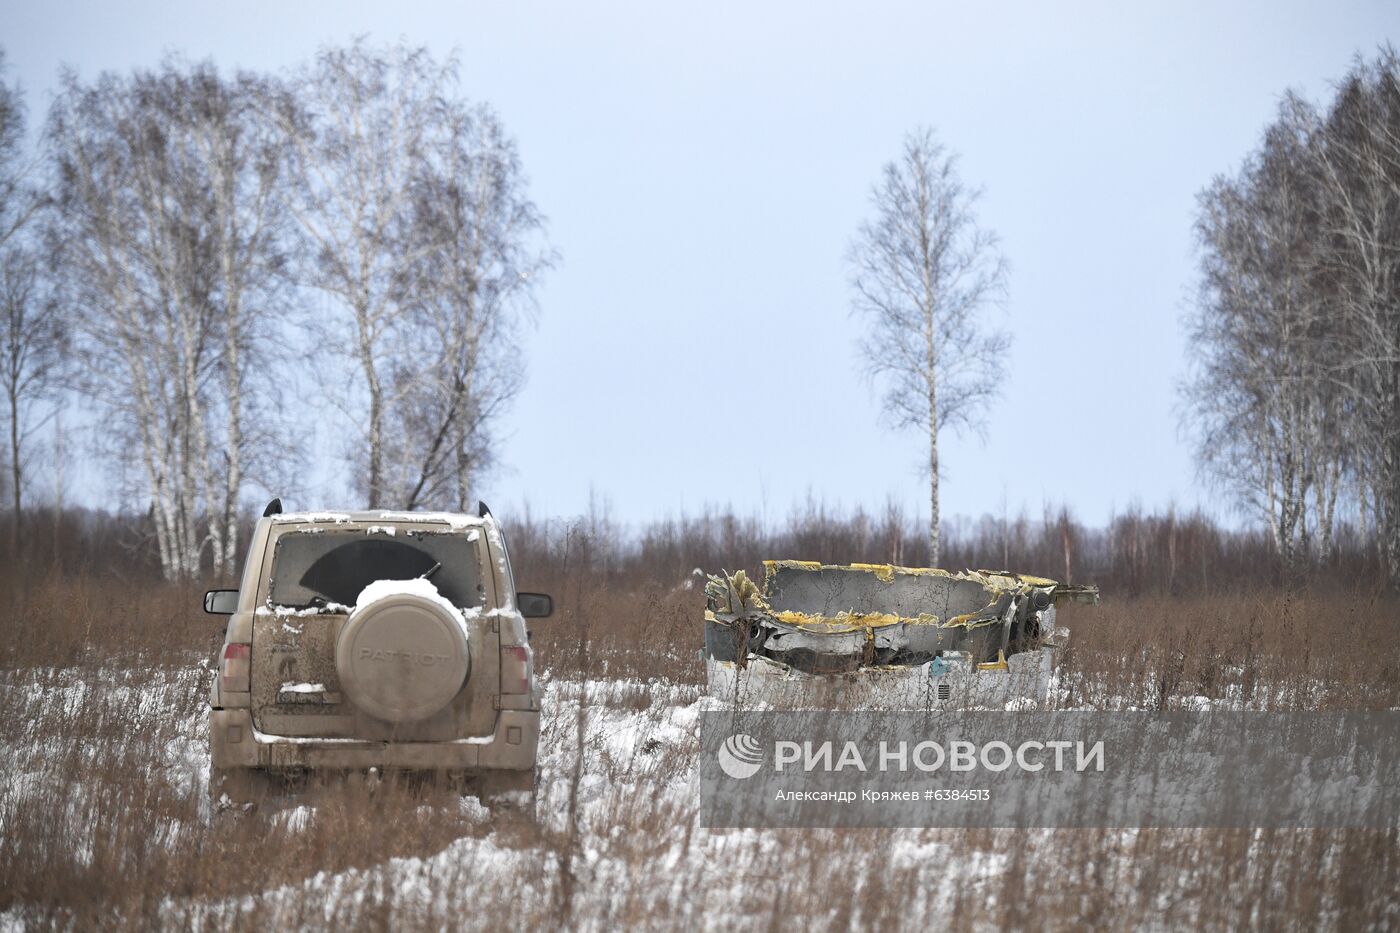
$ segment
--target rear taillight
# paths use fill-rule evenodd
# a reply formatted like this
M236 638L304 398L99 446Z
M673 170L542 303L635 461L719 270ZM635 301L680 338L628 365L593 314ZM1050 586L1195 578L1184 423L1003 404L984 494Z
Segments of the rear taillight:
M501 690L502 694L525 694L529 692L532 669L532 656L529 646L501 646L501 669L500 674Z
M247 644L231 643L225 645L220 665L221 689L228 692L250 692L250 670L251 646Z

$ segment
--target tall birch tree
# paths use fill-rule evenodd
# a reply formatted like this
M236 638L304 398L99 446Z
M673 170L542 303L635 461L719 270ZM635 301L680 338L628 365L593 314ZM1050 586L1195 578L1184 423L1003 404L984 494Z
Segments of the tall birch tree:
M22 91L18 83L4 82L6 67L4 50L0 47L0 246L7 244L30 222L43 205L45 198L38 185L35 156L26 153L26 108Z
M1326 441L1330 429L1340 428L1327 386L1327 347L1336 333L1314 286L1317 267L1317 188L1312 163L1311 112L1301 101L1287 100L1259 150L1234 178L1219 177L1201 196L1197 232L1202 248L1201 290L1189 330L1195 368L1187 391L1200 462L1231 487L1242 504L1267 522L1286 573L1293 574L1309 550L1309 500L1317 492L1325 502L1340 484L1333 480L1342 450Z
M266 79L244 73L225 80L213 66L167 59L158 70L119 76L108 72L89 85L67 72L47 125L58 205L48 232L63 296L86 369L85 387L104 414L103 423L112 451L138 468L165 575L172 579L197 575L207 556L216 574L229 570L237 546L237 503L254 437L244 430L244 413L275 386L247 378L260 343L267 343L282 270L279 236L284 135L262 120L278 90Z
M399 45L381 49L360 40L347 47L326 48L296 78L297 103L275 110L292 151L297 191L293 211L303 237L302 280L332 298L345 323L320 328L321 341L352 359L364 383L363 447L364 491L369 508L391 505L386 460L386 420L396 398L391 369L404 361L402 270L419 262L434 246L412 226L413 186L434 132L442 125L447 92L455 81L455 60L440 66L425 49Z
M27 152L25 142L25 107L20 86L3 82L4 54L0 49L0 376L5 398L5 422L7 426L10 494L13 512L10 543L12 556L19 553L23 521L22 502L31 437L43 419L33 417L36 404L50 396L59 368L64 333L53 303L47 298L33 241L32 222L46 199L36 184L35 158Z
M1332 431L1344 431L1356 449L1363 484L1371 489L1382 550L1393 586L1400 590L1400 55L1388 45L1372 61L1357 60L1316 129L1319 141L1316 171L1323 193L1318 228L1322 245L1319 281L1334 316L1340 320L1334 345L1340 349L1330 367L1355 416Z
M472 482L490 463L492 425L523 383L524 373L518 334L534 315L533 288L555 257L543 242L543 218L529 198L517 148L490 107L453 101L446 107L414 179L411 222L415 239L429 247L403 269L403 302L412 333L411 350L395 371L394 446L398 453L392 485L394 501L408 509L433 505L461 510L469 509Z
M853 308L867 329L859 348L866 373L884 385L884 413L896 427L918 427L927 433L930 482L930 566L939 563L939 436L942 428L972 429L983 404L997 393L1011 337L986 321L986 310L1004 296L1007 266L994 233L979 227L973 210L980 192L965 185L957 172L957 160L927 128L907 135L900 158L886 165L869 198L875 215L860 227L849 252L855 295Z
M1358 59L1325 109L1290 94L1239 172L1218 178L1200 197L1201 289L1190 324L1193 371L1185 393L1203 467L1232 488L1241 504L1267 521L1284 569L1290 575L1331 551L1340 513L1375 523L1380 552L1394 585L1400 586L1400 230L1400 57L1387 46L1372 61Z
M65 331L55 303L48 298L33 250L13 241L0 247L0 388L3 392L9 456L12 516L10 545L12 555L20 554L23 518L23 494L27 479L27 468L31 460L33 435L52 414L65 346ZM41 405L46 412L38 414Z

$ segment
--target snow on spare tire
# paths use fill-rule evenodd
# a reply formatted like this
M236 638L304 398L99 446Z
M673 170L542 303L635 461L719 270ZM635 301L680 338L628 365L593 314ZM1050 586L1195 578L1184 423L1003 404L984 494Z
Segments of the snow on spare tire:
M470 657L465 616L445 599L428 579L375 581L360 593L355 607L341 631L336 644L336 667L343 694L364 712L387 722L404 723L420 721L443 709L457 694L469 675Z

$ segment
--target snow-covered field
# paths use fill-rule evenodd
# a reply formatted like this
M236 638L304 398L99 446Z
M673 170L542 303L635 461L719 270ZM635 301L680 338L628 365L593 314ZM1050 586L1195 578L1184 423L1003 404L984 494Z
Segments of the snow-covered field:
M431 788L337 784L305 790L266 815L211 814L205 799L207 670L189 669L44 668L0 676L0 925L13 929L35 924L175 926L202 929L358 927L492 929L508 924L606 930L624 927L711 929L1046 926L1068 928L1089 924L1169 929L1188 924L1377 921L1398 922L1394 904L1347 887L1358 869L1393 879L1399 859L1394 836L1176 831L842 830L710 831L700 828L693 784L700 714L711 701L693 684L547 678L538 821L493 818L474 800L445 796ZM1275 859L1281 845L1293 852L1287 862Z
M172 923L223 926L253 920L289 925L331 923L360 916L384 916L393 921L490 928L504 919L573 916L581 926L601 929L636 921L699 928L766 926L774 911L798 913L837 927L862 919L859 904L836 899L795 908L754 892L782 890L781 878L801 864L804 883L814 867L839 886L817 885L822 894L858 894L865 872L855 867L874 854L864 840L831 833L708 832L699 828L692 787L699 715L707 702L698 686L615 681L546 681L538 829L516 820L493 819L475 800L424 796L414 809L460 823L463 833L443 846L336 870L306 871L263 889L220 898L188 897L172 889L145 915ZM3 701L12 725L0 754L11 764L0 783L0 834L13 840L32 825L23 816L41 812L54 837L72 841L69 859L78 866L94 862L91 841L109 831L104 822L125 817L104 801L113 769L132 768L176 811L152 823L156 845L180 844L195 836L215 843L231 821L263 821L273 837L307 832L336 786L289 796L267 817L212 816L203 796L208 766L203 671L86 671L71 669L8 678ZM882 872L916 871L938 864L939 870L899 899L920 916L935 915L955 903L954 887L969 891L995 878L1004 855L973 851L950 871L951 847L935 833L898 832L878 849ZM13 903L2 918L8 927L38 915L31 907ZM400 815L406 801L395 798L384 815ZM832 862L810 859L813 844ZM581 710L584 754L577 755Z

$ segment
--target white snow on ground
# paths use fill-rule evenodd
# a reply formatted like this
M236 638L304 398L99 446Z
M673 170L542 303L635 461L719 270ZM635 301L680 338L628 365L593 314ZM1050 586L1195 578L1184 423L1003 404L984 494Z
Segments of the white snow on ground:
M629 898L633 910L661 910L671 926L693 929L767 928L767 894L755 905L755 876L772 885L795 847L823 849L823 857L802 857L802 871L839 870L841 863L878 861L880 873L910 872L920 880L909 897L909 926L928 926L969 896L991 904L999 895L1009 856L954 830L884 830L846 835L746 830L711 831L700 828L694 784L700 714L713 703L697 685L620 679L562 680L542 676L544 716L540 749L539 821L546 836L578 839L570 874L576 879L579 927L603 930L626 924L627 916L612 913L620 896ZM19 718L0 743L0 839L6 834L5 817L36 809L68 825L77 861L84 860L101 813L96 789L70 787L63 756L73 754L41 719L103 709L119 714L121 727L77 751L85 760L100 762L105 755L144 756L148 775L202 800L208 769L205 698L210 674L193 666L187 670L52 669L0 675L0 703ZM541 916L561 886L561 846L539 847L500 827L475 800L463 799L457 813L483 828L479 835L462 836L441 849L339 872L323 872L253 894L207 902L169 896L160 909L167 923L221 929L256 905L274 928L336 923L346 903L375 902L393 891L393 910L418 925L426 918L453 918L452 927L476 928L472 897L506 897L527 916ZM300 832L312 817L315 806L294 800L274 817L280 828ZM161 838L211 831L173 818L159 824ZM1049 830L1018 835L1018 845L1054 844ZM0 915L0 928L24 925L19 907ZM402 582L360 597L361 606L383 593L406 591ZM1119 853L1130 853L1133 833L1125 830ZM318 684L285 684L284 688L314 690ZM829 927L843 916L833 904ZM1184 705L1200 709L1204 697Z
M580 883L578 915L595 918L586 928L607 929L611 899L623 888L637 889L637 845L648 847L646 898L675 906L676 925L718 930L737 922L753 926L745 904L744 864L781 862L787 841L782 834L747 830L710 832L698 827L698 807L692 785L701 711L710 703L697 685L621 680L551 680L545 676L538 819L547 834L569 833L569 797L576 792L579 849L572 871ZM220 928L220 918L245 912L253 900L298 926L307 923L307 904L326 910L321 920L329 924L345 898L378 897L386 888L395 891L394 908L414 917L452 915L465 877L472 892L508 891L523 910L545 911L562 872L557 854L522 846L508 834L491 831L459 839L438 852L388 860L368 868L322 873L251 896L206 903L170 898L163 909L171 919L204 918L204 925ZM59 671L23 686L0 680L0 690L51 710L96 700L115 709L135 708L135 722L152 726L159 753L150 766L151 776L203 797L208 765L205 705L207 671ZM12 764L0 778L0 834L4 834L3 815L22 807L42 806L61 777L47 764L44 738L34 735L0 749L0 758ZM918 867L932 857L946 862L950 848L937 831L908 830L890 833L887 854L895 865ZM925 894L931 905L953 896L954 886L994 877L1000 857L973 853L955 864L944 864ZM306 825L313 808L294 802L274 817L281 826L295 830ZM90 836L93 813L56 814L71 821L74 841ZM461 814L486 825L495 818L470 797L461 801ZM582 766L576 791L572 787L580 710L585 714ZM639 844L637 825L623 825L635 818L657 835ZM165 833L209 830L176 822L166 825ZM94 744L88 751L95 757L114 751ZM12 911L0 924L15 923L21 915ZM289 684L290 689L315 689L316 684ZM473 926L465 913L461 925Z

